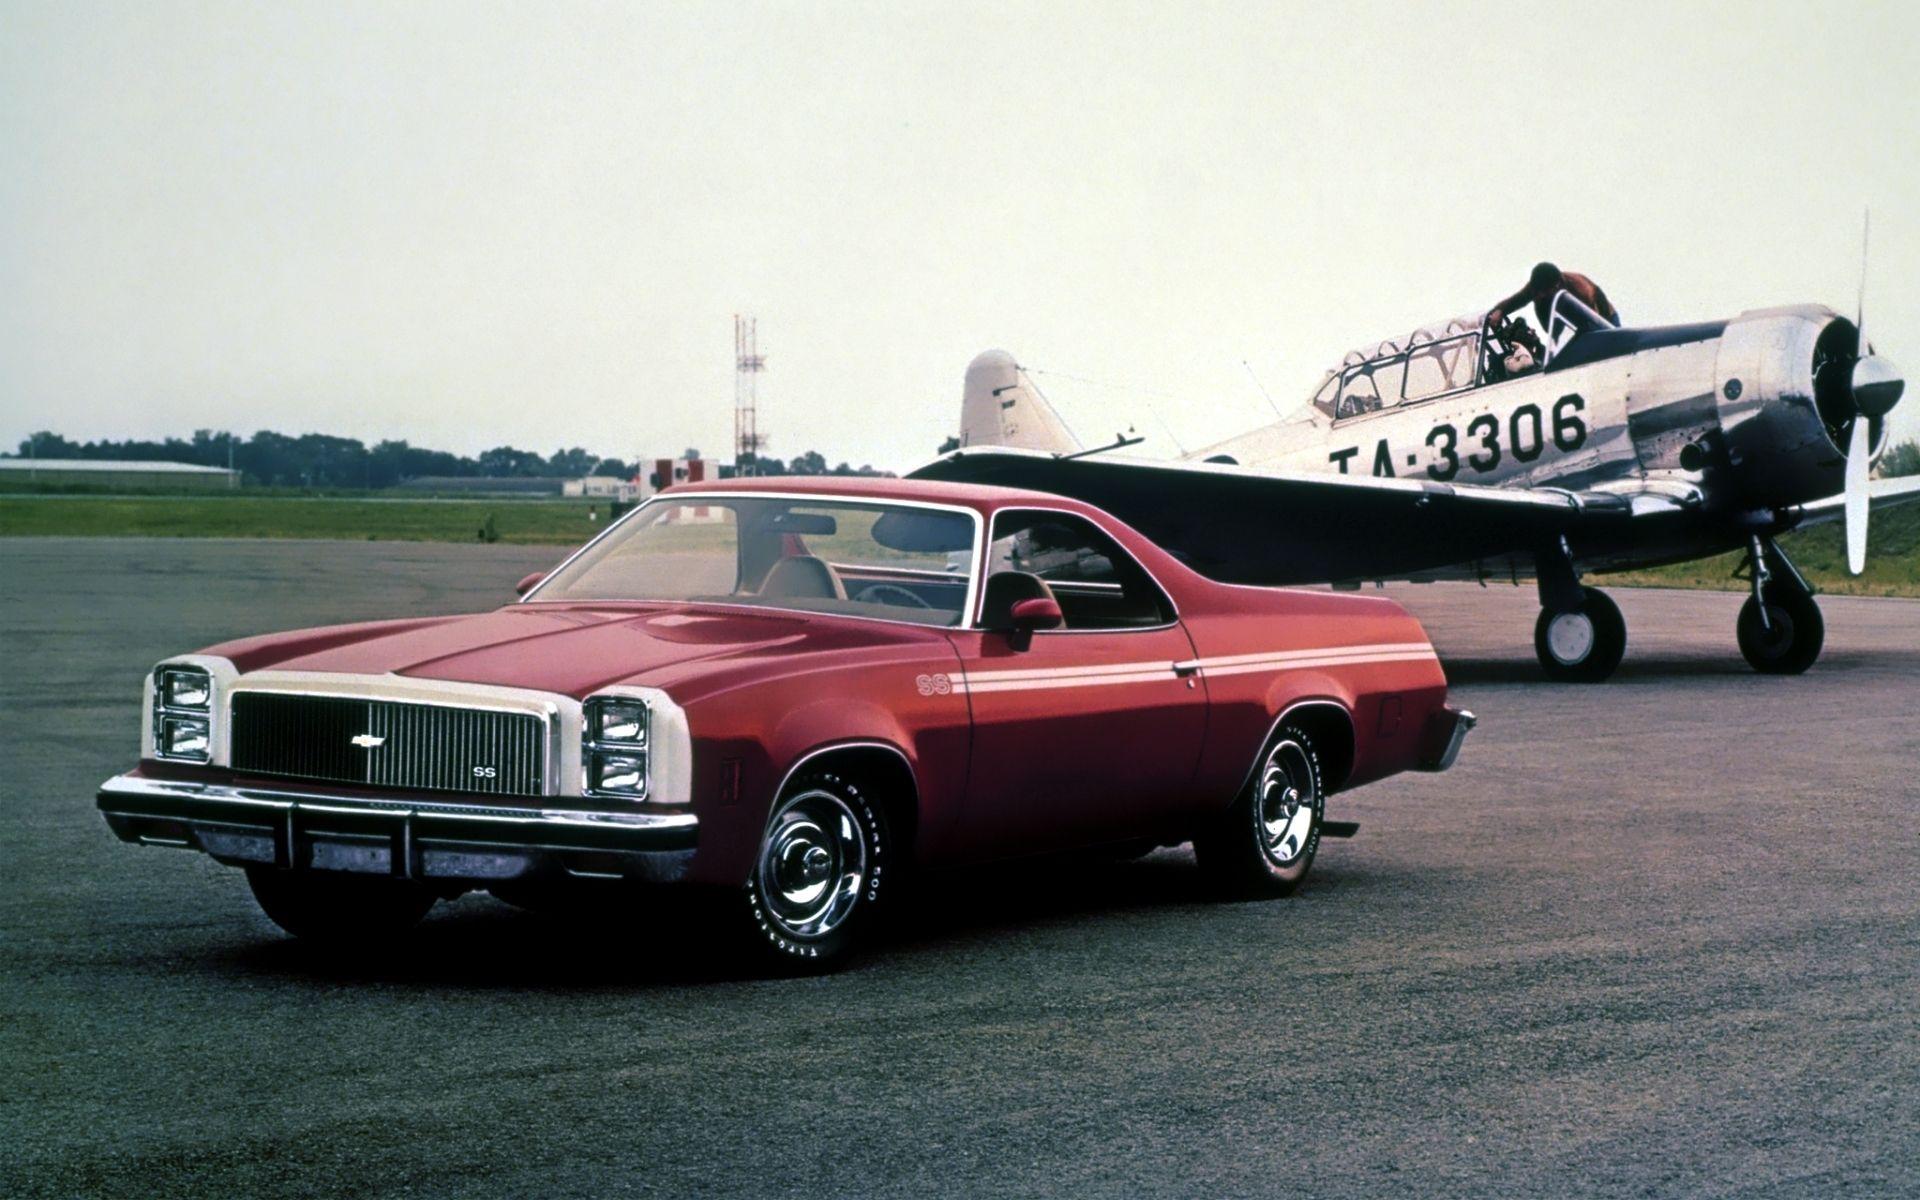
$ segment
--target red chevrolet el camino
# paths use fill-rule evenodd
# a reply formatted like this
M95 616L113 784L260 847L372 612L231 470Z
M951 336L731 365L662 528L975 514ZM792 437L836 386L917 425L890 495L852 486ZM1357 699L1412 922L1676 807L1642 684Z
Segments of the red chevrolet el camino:
M352 941L395 936L438 900L479 887L528 906L608 878L724 887L744 939L777 962L816 967L844 957L912 868L1104 845L1193 844L1200 867L1240 894L1285 894L1298 886L1317 852L1326 796L1409 768L1446 769L1473 719L1445 705L1446 679L1420 624L1387 599L1222 585L1203 578L1120 522L1088 505L1040 493L919 481L779 478L678 487L641 506L496 612L348 625L242 639L160 662L146 682L139 766L101 785L97 804L122 840L197 849L244 870L265 913L295 936Z

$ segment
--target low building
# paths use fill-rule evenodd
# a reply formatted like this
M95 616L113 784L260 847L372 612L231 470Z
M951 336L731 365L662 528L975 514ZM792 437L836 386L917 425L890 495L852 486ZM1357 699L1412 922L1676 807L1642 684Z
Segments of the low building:
M619 500L633 500L640 489L631 481L614 476L595 476L565 481L562 491L563 496L572 497L605 498Z
M719 477L719 473L707 460L696 458L642 460L639 467L642 476L636 481L639 486L637 498L645 499L665 488L681 483L697 482Z
M26 486L33 487L74 486L134 490L223 490L239 486L240 472L214 467L167 461L70 459L0 458L0 488Z

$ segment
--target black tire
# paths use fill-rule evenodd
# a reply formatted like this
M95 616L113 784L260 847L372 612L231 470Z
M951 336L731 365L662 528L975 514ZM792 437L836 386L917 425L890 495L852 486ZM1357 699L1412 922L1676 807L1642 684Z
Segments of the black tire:
M291 871L268 867L247 868L248 883L263 912L280 928L301 940L338 945L368 945L390 942L407 932L424 917L437 898L420 884L407 880L333 872Z
M1557 613L1543 609L1537 618L1534 638L1537 658L1548 677L1561 682L1601 682L1612 676L1623 658L1627 640L1626 624L1615 602L1603 592L1593 588L1582 588L1582 604L1570 613Z
M827 971L843 964L879 918L896 885L893 850L883 809L860 786L831 770L810 771L793 780L774 807L743 891L742 910L748 941L762 961L778 970L797 972Z
M1824 621L1815 598L1796 586L1768 585L1763 591L1766 603L1767 625L1762 627L1760 605L1751 595L1742 607L1736 626L1738 644L1744 657L1757 672L1768 674L1797 674L1805 672L1819 657L1824 641Z
M1325 800L1319 756L1310 736L1296 725L1284 725L1267 746L1249 783L1227 812L1193 840L1196 859L1203 874L1228 894L1249 899L1290 895L1304 883L1320 842Z

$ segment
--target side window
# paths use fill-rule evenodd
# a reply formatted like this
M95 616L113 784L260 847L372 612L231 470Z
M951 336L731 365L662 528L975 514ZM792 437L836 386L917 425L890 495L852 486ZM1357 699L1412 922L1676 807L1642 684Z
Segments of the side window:
M1062 609L1065 628L1072 630L1147 628L1166 624L1174 618L1172 605L1145 570L1107 534L1086 519L1063 513L1008 510L995 515L986 575L1010 571L1034 574L1047 584Z
M1467 336L1431 343L1414 351L1410 358L1405 387L1405 401L1410 402L1466 388L1474 384L1474 374L1478 361L1479 338L1476 333Z
M1405 358L1392 358L1368 362L1349 369L1344 373L1337 414L1341 418L1354 416L1397 405L1400 401L1406 366Z

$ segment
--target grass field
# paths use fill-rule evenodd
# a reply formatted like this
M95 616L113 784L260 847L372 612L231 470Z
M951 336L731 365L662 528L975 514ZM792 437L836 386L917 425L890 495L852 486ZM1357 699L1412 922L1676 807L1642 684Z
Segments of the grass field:
M578 544L603 527L608 511L607 501L490 499L430 500L246 494L214 496L0 496L0 536L104 536L302 538L338 540L478 541L490 518L494 540L513 544ZM1857 579L1845 573L1842 528L1832 524L1788 535L1782 541L1798 565L1822 591L1846 594L1920 596L1920 503L1881 512L1875 517L1868 571ZM1599 577L1603 585L1737 589L1746 585L1731 577L1737 554L1697 562Z
M509 543L566 544L582 542L603 526L608 514L608 501L492 499L431 500L242 495L218 496L0 496L0 536L124 536L439 541L496 540ZM491 520L492 537L481 537Z

